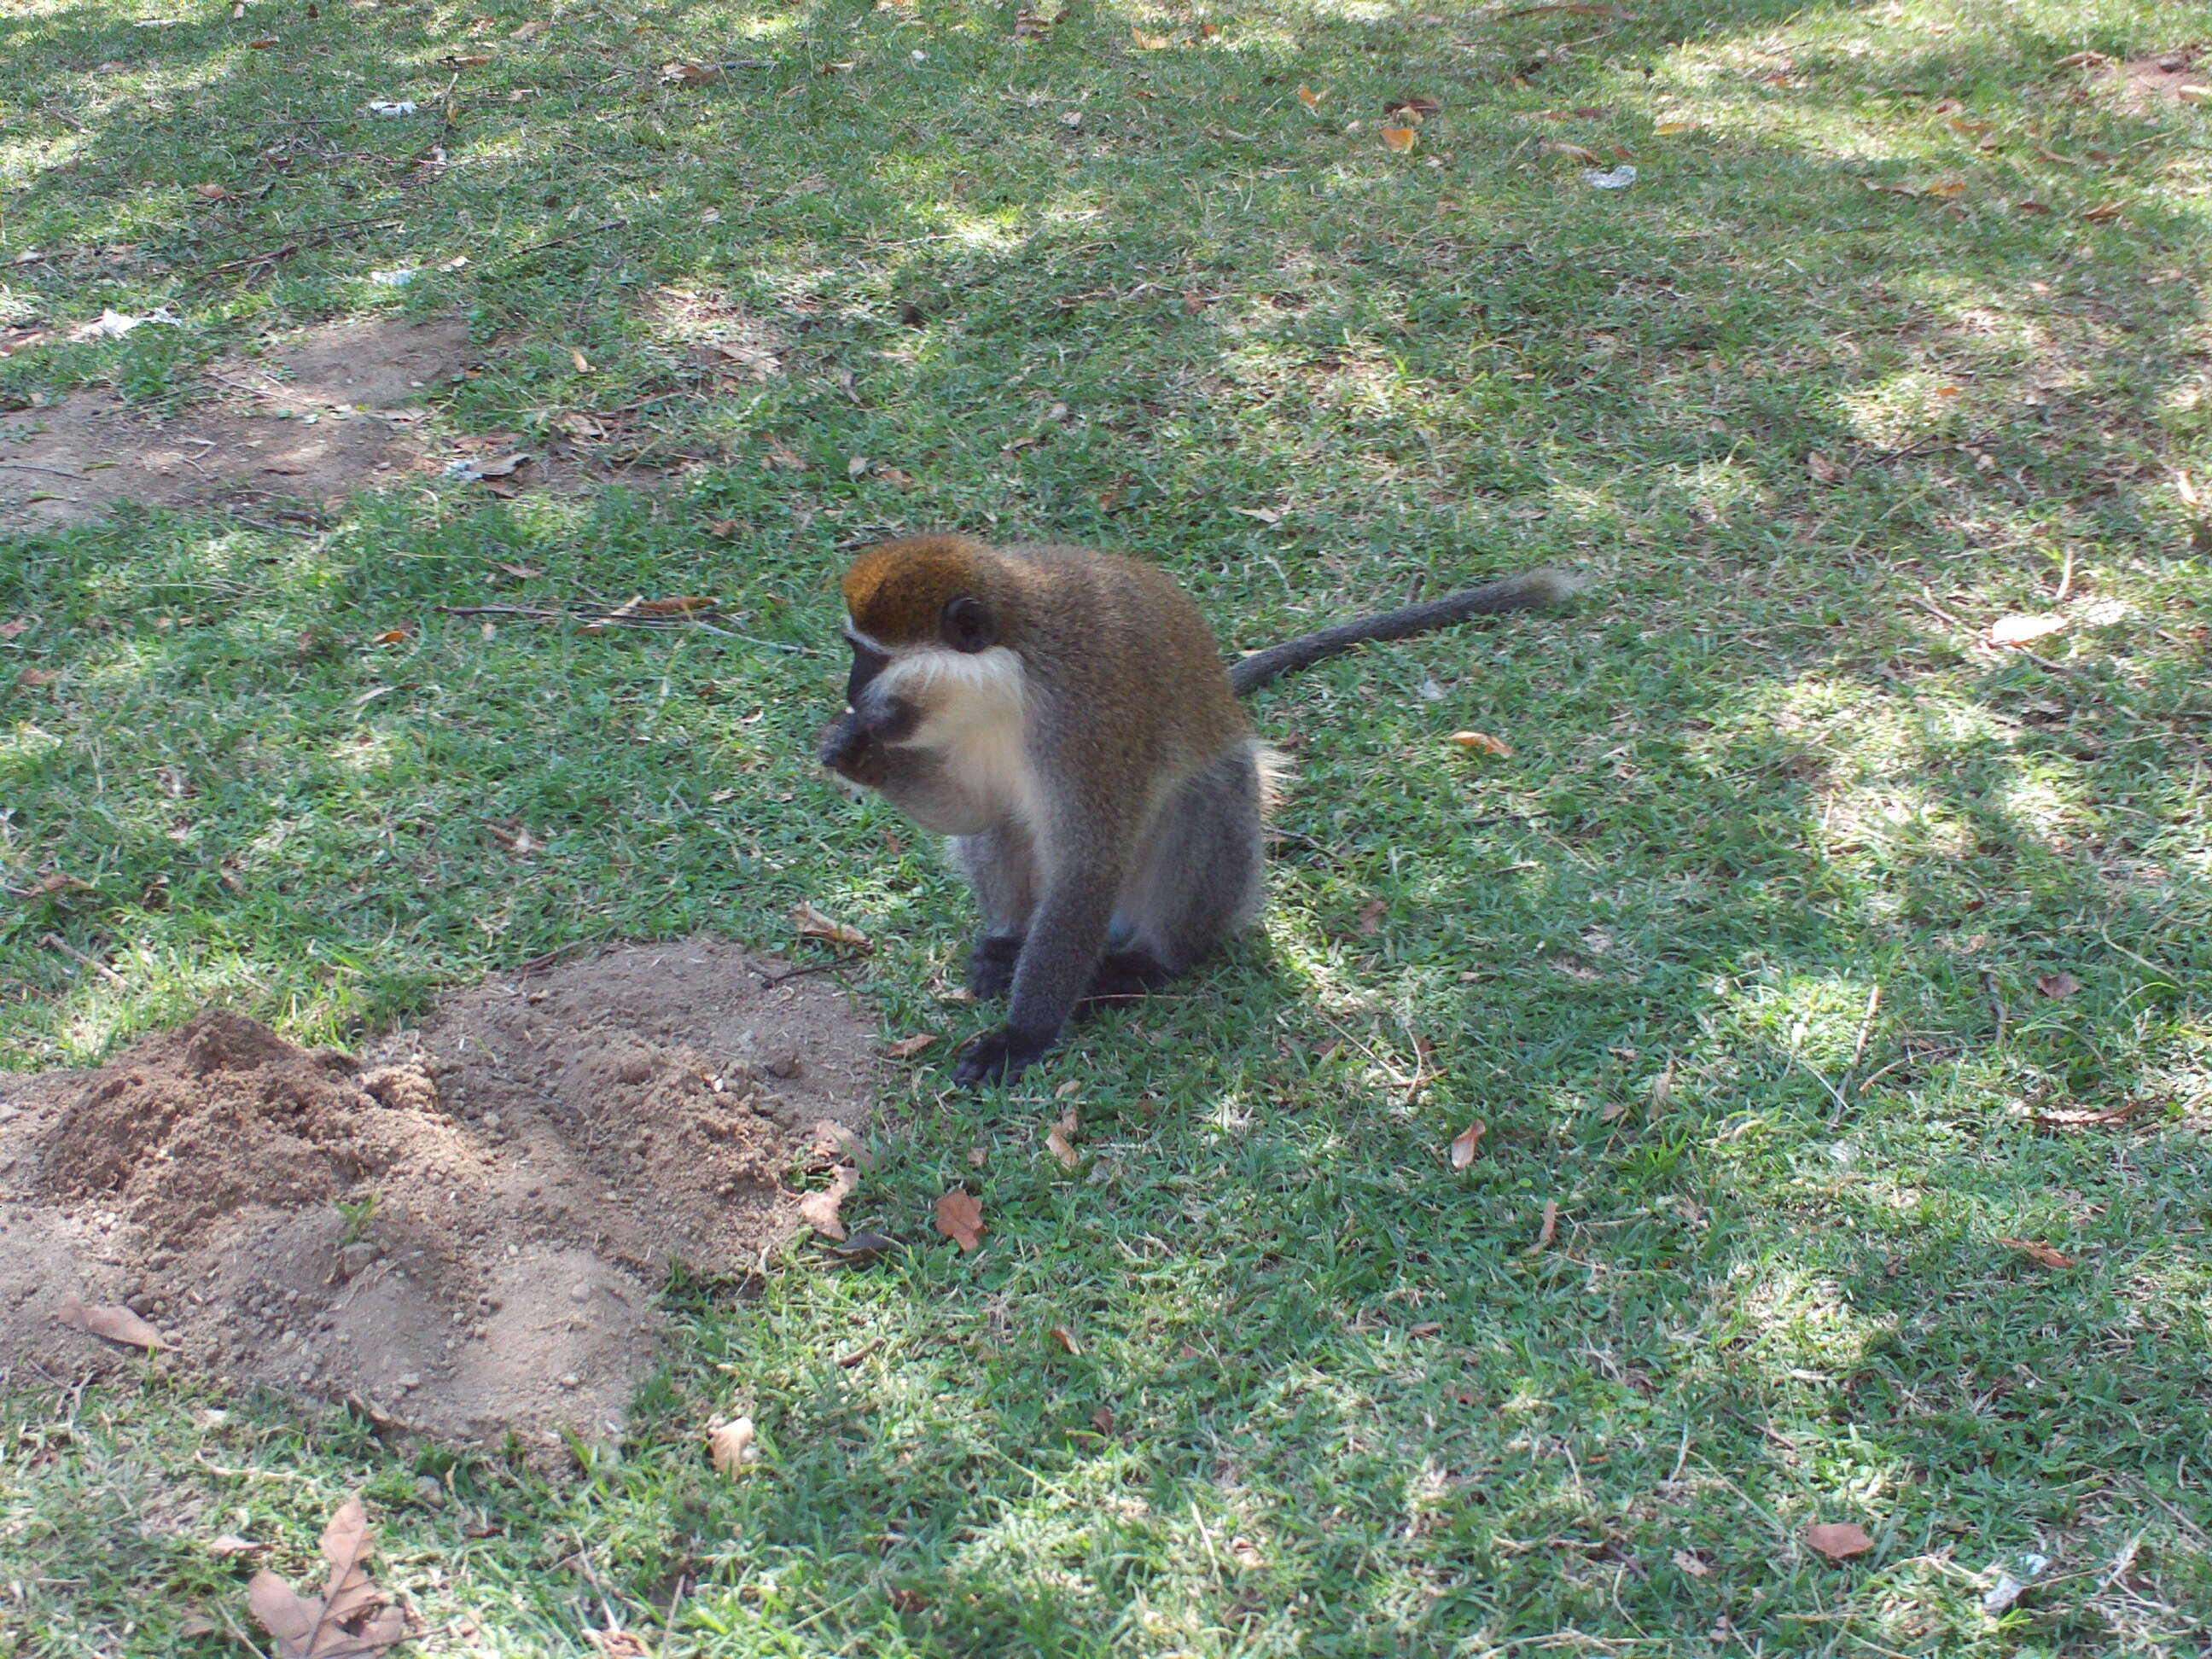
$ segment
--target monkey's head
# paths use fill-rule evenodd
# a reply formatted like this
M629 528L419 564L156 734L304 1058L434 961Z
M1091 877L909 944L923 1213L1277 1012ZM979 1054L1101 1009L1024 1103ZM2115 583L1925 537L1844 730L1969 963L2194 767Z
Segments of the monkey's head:
M1005 649L1009 585L997 556L986 544L956 536L932 535L884 543L862 554L848 570L842 583L848 610L846 635L854 653L846 699L860 730L878 742L895 744L911 741L933 713L941 713L960 690L1018 675L1018 665Z

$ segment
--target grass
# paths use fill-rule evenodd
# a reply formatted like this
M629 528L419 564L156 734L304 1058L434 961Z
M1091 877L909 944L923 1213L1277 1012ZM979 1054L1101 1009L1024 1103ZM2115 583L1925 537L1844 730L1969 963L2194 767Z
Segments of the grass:
M0 912L0 1060L81 1065L218 998L311 1040L349 1040L481 974L586 940L714 932L784 949L801 897L884 941L854 980L894 1036L981 1023L948 1000L969 912L939 861L884 811L842 803L805 759L836 696L834 571L859 539L923 526L1107 542L1174 569L1237 646L1393 598L1552 558L1596 579L1578 608L1339 659L1265 695L1262 728L1296 746L1264 936L1169 996L1095 1025L1010 1097L939 1098L942 1066L921 1065L846 1215L922 1240L937 1194L978 1188L988 1243L838 1273L798 1252L753 1299L678 1280L679 1340L627 1442L562 1485L173 1382L4 1397L0 1656L216 1655L243 1609L236 1531L296 1571L342 1492L363 1488L431 1654L579 1656L611 1624L648 1632L665 1655L2179 1655L2212 1644L2205 1127L2212 1100L2207 530L2180 476L2212 471L2203 312L2212 134L2195 106L2133 107L2062 58L2151 53L2212 30L2212 8L2137 0L1652 3L1632 21L1449 5L1075 6L1036 40L1003 7L823 0L770 4L173 4L161 27L99 0L29 0L0 19L21 96L0 113L1 239L9 316L64 323L169 303L186 324L0 362L0 401L101 384L155 407L190 399L201 366L277 328L347 314L468 315L485 366L431 415L431 442L509 431L531 448L594 413L635 483L506 502L443 482L354 504L311 536L161 515L1 545L0 778L0 880L88 882ZM719 592L759 641L481 628L438 606L576 592ZM770 379L702 381L684 353L702 317L773 343ZM741 1409L763 1425L763 1469L732 1485L704 1467L701 1425ZM2054 1564L2010 1612L1980 1611L1984 1570L2033 1549ZM1636 184L1601 192L1545 139L1634 155ZM1088 1158L1066 1171L1038 1144L1072 1081ZM1865 1525L1875 1550L1836 1565L1801 1541L1814 1520ZM2063 615L2032 656L1980 642L1999 616ZM1411 155L1379 141L1387 102L1437 99ZM2046 1131L2028 1114L2125 1109L2123 1123ZM736 64L703 88L658 83L673 60ZM1442 1150L1473 1118L1489 1131L1464 1172ZM1468 726L1509 741L1503 761L1448 745ZM486 827L504 819L544 843L519 860ZM243 272L213 266L297 240L297 256ZM2075 1265L2041 1268L2002 1239L2047 1242ZM376 95L434 112L374 121Z

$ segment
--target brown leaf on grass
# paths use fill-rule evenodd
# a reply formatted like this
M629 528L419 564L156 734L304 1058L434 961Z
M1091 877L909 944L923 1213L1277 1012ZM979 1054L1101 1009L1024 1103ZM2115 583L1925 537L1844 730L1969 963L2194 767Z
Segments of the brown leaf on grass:
M361 1499L349 1498L325 1526L319 1548L331 1569L320 1597L303 1597L275 1572L258 1571L248 1585L249 1607L256 1620L278 1640L279 1659L346 1659L373 1654L402 1639L406 1633L406 1617L396 1608L383 1607L384 1595L368 1577L365 1566L373 1537Z
M684 62L672 62L662 64L659 72L659 81L665 84L694 86L711 84L720 80L721 73L719 69Z
M1854 1523L1814 1523L1808 1526L1803 1534L1806 1543L1816 1553L1832 1561L1840 1561L1870 1551L1874 1547L1873 1540L1864 1529Z
M447 68L457 69L483 66L494 61L489 53L466 53L463 54L448 54L442 60Z
M920 1033L885 1044L884 1052L888 1057L902 1060L912 1058L939 1040L937 1033Z
M404 628L392 628L383 631L373 637L369 643L378 646L392 646L404 643L410 638L410 631Z
M1179 43L1174 36L1150 33L1145 31L1133 27L1131 33L1133 42L1141 50L1151 52L1171 49Z
M2084 51L2071 54L2057 61L2055 68L2102 67L2113 62L2107 55L2094 51Z
M2081 988L2078 980L2063 970L2057 973L2039 975L2034 982L2039 994L2050 1000L2063 1000L2071 996Z
M732 1479L747 1471L759 1461L760 1452L756 1442L756 1427L750 1417L740 1416L724 1423L710 1426L708 1436L710 1459L716 1472Z
M915 486L916 480L913 475L896 466L877 464L873 468L873 476L882 482L899 489L909 489Z
M1054 1325L1050 1331L1051 1335L1071 1356L1079 1356L1083 1351L1081 1344L1070 1328L1064 1325Z
M2096 1110L2034 1108L2027 1112L2030 1120L2037 1127L2065 1130L2110 1126L2125 1121L2142 1109L2144 1102L2139 1100L2127 1102L2109 1109Z
M27 615L16 617L4 623L0 623L0 640L18 638L35 624L35 618Z
M1488 1131L1486 1122L1478 1119L1472 1122L1450 1142L1449 1151L1451 1166L1455 1170L1464 1170L1470 1166L1479 1153L1480 1142Z
M1807 469L1809 476L1815 481L1826 486L1839 483L1850 476L1849 469L1834 462L1818 452L1809 452L1807 457Z
M2047 615L2017 615L2003 617L1992 623L1988 633L1989 643L2000 647L2020 647L2062 630L2066 625L2063 617Z
M980 1200L967 1192L957 1189L940 1197L936 1205L935 1220L939 1231L956 1243L963 1254L978 1249L983 1232Z
M1103 1406L1094 1410L1090 1420L1093 1428L1102 1435L1113 1433L1116 1419L1115 1414L1110 1408Z
M1545 139L1540 142L1540 149L1544 153L1560 155L1581 164L1595 166L1601 164L1602 159L1596 152L1584 146L1561 140Z
M744 532L749 527L744 522L735 519L723 519L711 521L705 526L706 533L717 539L729 539Z
M1676 136L1698 130L1701 124L1692 121L1677 120L1662 122L1654 125L1653 131L1655 136L1664 137Z
M247 43L250 48L256 51L264 51L272 49L280 44L279 38L275 36L265 36L251 40Z
M632 614L650 617L681 616L719 610L720 600L711 596L688 595L638 601L631 607Z
M810 470L812 464L774 434L764 434L763 442L769 453L766 464L772 468L796 471Z
M1362 936L1375 936L1381 931L1382 919L1388 907L1387 901L1378 898L1370 902L1358 912L1358 930Z
M1463 730L1451 733L1448 741L1465 749L1480 751L1501 758L1510 758L1514 752L1510 745L1492 735L1476 730Z
M155 1352L165 1346L156 1328L125 1306L87 1306L77 1294L72 1293L64 1297L54 1311L54 1317L66 1325L112 1341Z
M2035 199L2022 199L2013 204L2014 210L2017 213L2036 216L2048 216L2053 211L2047 204Z
M74 876L60 872L51 872L40 878L27 890L21 890L19 896L27 899L41 898L64 893L80 891L89 892L97 890L94 884Z
M535 39L550 31L555 27L554 22L548 19L535 19L526 22L511 33L510 39L526 41Z
M2055 1269L2070 1268L2075 1261L2048 1244L2041 1242L2012 1237L1999 1237L1993 1242L2027 1255L2039 1265Z
M518 580L532 580L541 576L544 574L543 570L527 564L503 562L494 567L500 573Z
M1073 1142L1079 1124L1077 1109L1072 1107L1048 1127L1045 1139L1048 1151L1065 1167L1072 1170L1080 1166L1081 1156Z
M493 479L508 477L532 459L528 452L513 452L490 459L471 463L470 470L475 477L480 479Z
M1386 126L1378 129L1388 149L1398 153L1409 152L1414 149L1419 136L1413 127Z
M62 677L59 670L36 668L26 668L19 672L15 683L27 689L40 689L58 683Z
M544 846L519 819L490 822L487 826L493 838L504 849L517 857L528 857Z
M2082 220L2091 222L2106 222L2118 218L2124 211L2123 204L2117 201L2106 201L2083 211L2080 216Z
M212 201L225 199L230 193L222 185L210 182L198 185L195 188L195 193L203 198Z
M1267 526L1273 526L1279 524L1285 515L1280 510L1263 507L1230 507L1230 511L1234 514L1249 518Z
M1557 1200L1547 1198L1544 1203L1538 1237L1533 1245L1524 1253L1532 1255L1539 1254L1549 1248L1555 1238L1559 1206Z
M646 1638L633 1632L616 1630L586 1631L586 1640L602 1659L653 1659L652 1650Z
M1696 1554L1687 1551L1677 1550L1672 1553L1672 1561L1678 1569L1691 1577L1699 1578L1708 1576L1711 1571L1710 1565Z
M1309 85L1301 82L1297 90L1297 95L1303 105L1310 110L1316 109L1322 100L1322 94L1317 94Z
M833 1170L831 1185L828 1188L804 1195L797 1205L800 1217L813 1230L836 1241L844 1241L848 1233L838 1213L842 1202L858 1184L858 1171L849 1165L839 1164Z
M864 933L833 919L808 902L802 901L793 907L791 914L798 932L803 937L818 938L836 946L865 951L872 948L871 941Z
M1401 119L1405 125L1419 126L1428 116L1439 112L1442 106L1436 99L1424 95L1413 95L1387 100L1383 106L1384 115Z

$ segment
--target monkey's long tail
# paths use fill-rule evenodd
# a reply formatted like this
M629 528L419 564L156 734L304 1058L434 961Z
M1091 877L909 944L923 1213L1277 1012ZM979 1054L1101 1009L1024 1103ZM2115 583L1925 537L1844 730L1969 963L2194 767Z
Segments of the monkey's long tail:
M1363 642L1397 639L1437 629L1475 616L1561 603L1576 593L1582 585L1569 573L1544 568L1303 635L1254 653L1230 665L1226 672L1233 690L1240 696L1291 671L1300 669Z

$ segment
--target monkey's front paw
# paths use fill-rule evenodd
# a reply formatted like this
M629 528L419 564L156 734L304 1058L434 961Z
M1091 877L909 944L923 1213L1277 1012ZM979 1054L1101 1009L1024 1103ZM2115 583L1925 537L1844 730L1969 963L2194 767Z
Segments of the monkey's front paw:
M1002 1027L977 1037L963 1053L952 1075L956 1086L970 1089L992 1082L1012 1082L1048 1051L1050 1043L1024 1036L1009 1027Z
M830 724L818 739L818 758L822 765L860 782L870 781L863 775L870 771L872 740L869 732L857 715L848 710Z

